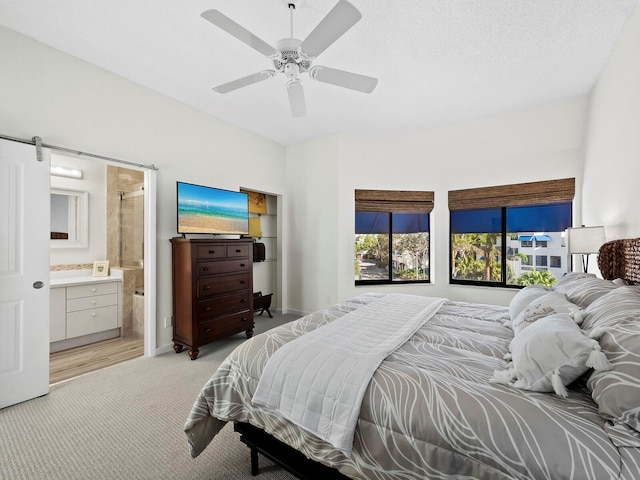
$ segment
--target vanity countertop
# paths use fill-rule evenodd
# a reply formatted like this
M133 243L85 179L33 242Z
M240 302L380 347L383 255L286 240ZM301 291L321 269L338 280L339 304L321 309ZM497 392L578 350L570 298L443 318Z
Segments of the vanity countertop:
M83 284L100 283L118 281L122 282L122 276L117 274L117 271L112 271L112 275L100 277L91 275L91 273L86 273L79 271L72 272L66 271L68 272L51 272L50 277L50 287L59 287L77 285Z

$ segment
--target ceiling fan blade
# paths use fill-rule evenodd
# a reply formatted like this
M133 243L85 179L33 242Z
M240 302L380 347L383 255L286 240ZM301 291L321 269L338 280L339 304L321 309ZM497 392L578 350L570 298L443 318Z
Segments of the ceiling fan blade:
M309 71L309 75L315 80L358 91L365 93L371 93L375 88L379 79L363 75L323 66L314 66Z
M213 9L202 12L201 16L206 20L225 31L239 40L253 48L266 56L272 56L277 54L275 48L256 36L234 21L217 10Z
M301 117L306 115L306 107L304 95L303 86L299 79L295 79L287 82L287 89L291 111L293 117Z
M301 44L301 49L304 54L311 58L316 57L320 54L346 32L363 17L360 12L350 3L346 0L340 0L334 7L314 29Z
M213 86L213 90L219 93L223 94L267 79L272 77L276 74L276 70L265 70L260 72L214 87Z

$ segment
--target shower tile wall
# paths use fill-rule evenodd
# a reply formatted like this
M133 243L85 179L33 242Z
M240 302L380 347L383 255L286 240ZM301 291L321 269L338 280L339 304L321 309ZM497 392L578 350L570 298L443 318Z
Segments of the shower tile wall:
M112 266L123 267L123 335L144 334L138 325L134 326L132 318L133 302L133 294L137 291L144 292L143 275L143 219L144 197L141 193L144 179L144 172L107 165L107 258Z

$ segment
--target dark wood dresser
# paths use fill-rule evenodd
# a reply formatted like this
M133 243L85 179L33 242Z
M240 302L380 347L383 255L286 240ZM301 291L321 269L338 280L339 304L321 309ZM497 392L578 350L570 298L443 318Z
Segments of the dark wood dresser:
M253 312L252 269L252 239L196 239L176 237L171 239L172 246L173 278L173 335L174 349L178 354L187 346L191 360L196 360L199 353L198 348L214 340L245 331L248 339L252 336L254 327Z

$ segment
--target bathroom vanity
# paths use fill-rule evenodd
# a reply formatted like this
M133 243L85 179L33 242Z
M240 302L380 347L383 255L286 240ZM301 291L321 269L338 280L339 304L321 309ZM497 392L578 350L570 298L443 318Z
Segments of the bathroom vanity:
M122 336L122 278L118 276L94 277L88 274L68 277L52 277L50 281L50 351L55 352L95 342Z

